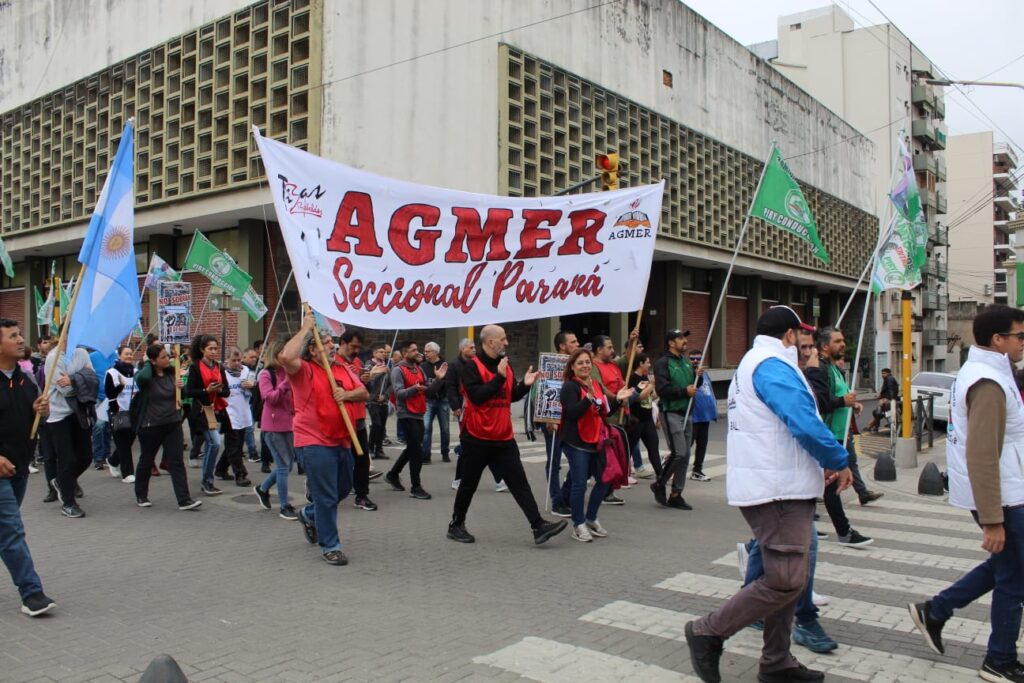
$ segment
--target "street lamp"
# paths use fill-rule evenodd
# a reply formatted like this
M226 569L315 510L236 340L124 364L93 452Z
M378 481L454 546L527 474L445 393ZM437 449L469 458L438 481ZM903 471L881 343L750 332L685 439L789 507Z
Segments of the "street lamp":
M1024 84L1019 83L986 81L961 80L939 79L927 79L924 81L928 84L941 86L962 85L990 86L1003 87L1011 87L1024 89Z

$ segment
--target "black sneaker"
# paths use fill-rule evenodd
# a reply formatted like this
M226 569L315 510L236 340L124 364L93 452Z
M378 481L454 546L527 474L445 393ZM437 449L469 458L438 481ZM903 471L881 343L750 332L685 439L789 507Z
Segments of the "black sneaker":
M302 527L304 535L308 543L312 545L317 544L318 540L315 523L308 521L302 511L303 510L297 510L297 518Z
M247 488L252 486L251 482L248 478L243 476L243 477L235 479L236 486L241 487Z
M610 490L604 498L602 502L606 505L624 505L625 501L615 495Z
M271 466L267 463L263 463L261 467L261 472L265 474L268 474L272 472Z
M389 471L389 472L384 475L384 479L391 487L393 491L405 491L406 489L402 484L399 475L393 473Z
M23 600L23 604L21 609L22 613L32 617L36 617L46 613L57 607L56 603L42 592L38 592L28 596Z
M432 463L432 459L428 457L429 458L424 458L421 460L421 464L425 466L427 465L431 465Z
M859 497L859 505L864 506L883 497L884 493L877 492L871 491L867 491L864 495Z
M838 542L849 547L859 548L864 547L873 543L873 539L866 537L862 535L854 529L851 528L850 533L844 536L838 536Z
M387 460L390 458L382 451L376 451L372 456L372 460Z
M366 496L357 496L353 507L367 511L374 511L378 510L378 506Z
M554 504L552 507L552 514L559 517L564 518L571 518L571 506L564 504Z
M410 496L417 499L424 500L429 500L433 497L420 486L415 486L410 489Z
M201 492L206 495L211 496L219 495L223 492L211 483L201 485Z
M383 476L384 472L380 471L371 471L368 476L368 481L372 481Z
M234 476L226 472L224 473L215 473L215 478L226 481L231 481L236 480Z
M344 566L348 564L348 560L344 553L339 550L337 551L331 551L327 552L322 555L323 560L328 564L336 566Z
M654 495L656 502L663 507L667 507L667 499L665 487L657 482L650 484L650 488Z
M186 511L198 509L202 505L202 501L194 500L190 498L178 503L178 509L182 511Z
M693 628L694 622L690 621L685 626L685 638L688 646L692 668L701 680L705 683L720 683L719 663L723 650L723 639L715 636L703 636L695 634Z
M98 462L94 462L94 469L97 470L101 471L105 469L105 464L101 461L96 461Z
M668 499L666 503L667 507L683 510L691 510L693 509L685 500L681 495L673 494Z
M86 516L85 512L76 504L66 505L62 507L62 514L67 517L72 518L81 518Z
M1005 665L996 665L991 663L987 656L982 667L979 671L979 675L983 680L990 681L994 683L1008 682L1015 683L1024 683L1024 666L1018 661Z
M464 524L455 524L454 522L449 524L447 532L447 538L462 543L474 543L476 538L467 531Z
M47 503L55 502L58 500L58 496L56 490L50 487L47 494L44 498L42 502Z
M533 530L535 544L539 545L544 543L554 536L562 532L569 525L566 520L562 519L557 521L549 521L543 520L540 526Z
M908 608L912 621L924 637L926 644L935 652L941 655L945 653L941 637L942 630L946 622L933 619L929 613L928 602L915 603L908 604Z
M259 486L254 486L253 490L259 501L261 507L266 510L270 510L272 509L270 493L262 490Z
M279 517L285 520L290 521L298 521L298 516L296 511L290 504L288 506L279 510Z
M442 459L440 460L444 463L450 463L451 459L449 455L447 454L442 454Z
M825 676L824 672L809 669L805 666L798 663L796 667L789 668L771 672L758 674L758 681L761 683L796 683L800 682L815 683L825 680Z
M51 491L55 492L56 500L59 501L63 506L64 501L58 486L56 477L49 482Z
M147 497L137 497L136 502L137 506L141 508L145 508L152 507L152 504Z

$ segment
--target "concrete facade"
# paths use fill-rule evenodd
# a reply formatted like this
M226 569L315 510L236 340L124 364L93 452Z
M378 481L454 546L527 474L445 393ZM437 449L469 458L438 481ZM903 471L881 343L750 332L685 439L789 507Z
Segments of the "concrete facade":
M19 206L4 216L3 235L17 262L74 253L87 225L90 194L106 173L98 143L89 141L93 93L98 99L99 135L112 153L117 116L146 115L136 132L148 140L146 176L137 183L137 247L147 255L174 232L177 254L159 254L179 266L192 230L222 231L226 247L247 268L263 270L267 292L288 274L259 164L243 131L255 122L275 136L331 159L392 177L483 193L538 194L559 190L557 172L533 187L506 188L514 168L508 157L511 109L522 103L509 93L513 84L529 85L529 70L517 81L509 66L531 64L540 71L537 121L544 126L546 89L545 74L568 80L625 110L624 137L613 142L611 124L597 113L580 113L584 143L555 138L522 163L543 169L567 155L566 177L593 177L593 153L614 146L641 162L658 149L632 118L634 111L657 132L672 129L660 144L691 143L661 164L675 174L665 200L673 209L659 239L642 332L655 349L664 330L708 317L706 311L684 311L682 292L711 293L725 268L761 162L775 139L810 197L834 264L824 267L790 255L793 239L763 225L753 225L729 291L731 310L720 319L715 366L734 365L724 339L729 331L747 338L764 302L794 303L813 322L849 294L868 251L876 203L870 181L876 165L875 146L837 115L680 2L655 0L591 7L583 2L555 4L543 0L489 5L463 0L430 0L426 2L162 3L114 1L80 16L57 52L50 48L61 33L54 2L4 7L8 20L0 23L0 44L10 44L0 68L0 110L5 129L21 131L5 161ZM32 126L79 121L66 109L79 91L86 100L83 173L62 170L78 151L53 152L53 169L18 174L39 134ZM582 336L611 331L620 340L632 321L626 315L596 315L518 324L515 334L527 344L517 365L524 368L560 326L573 326ZM54 198L39 211L24 186L55 180ZM624 183L655 182L636 162L623 175ZM106 87L114 98L123 79L124 112L105 100ZM241 344L265 330L238 323ZM12 288L31 284L21 267ZM264 248L257 254L250 238L258 234ZM63 186L82 187L84 199ZM455 340L465 331L453 330L443 334ZM74 125L59 136L79 134Z

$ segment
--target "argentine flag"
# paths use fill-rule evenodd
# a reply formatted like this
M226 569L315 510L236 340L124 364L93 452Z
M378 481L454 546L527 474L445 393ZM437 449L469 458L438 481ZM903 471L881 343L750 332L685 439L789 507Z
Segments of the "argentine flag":
M141 310L134 247L134 158L133 127L130 121L125 127L109 174L105 181L78 258L85 268L69 324L66 351L68 359L77 346L88 346L105 354L113 351L119 342L133 330L141 315Z

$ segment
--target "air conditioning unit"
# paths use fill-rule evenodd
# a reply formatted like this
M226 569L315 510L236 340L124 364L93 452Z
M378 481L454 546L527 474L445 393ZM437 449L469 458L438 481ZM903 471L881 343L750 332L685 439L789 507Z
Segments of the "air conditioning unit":
M990 284L984 284L983 287L983 294L987 296L992 295L993 291L993 286Z

